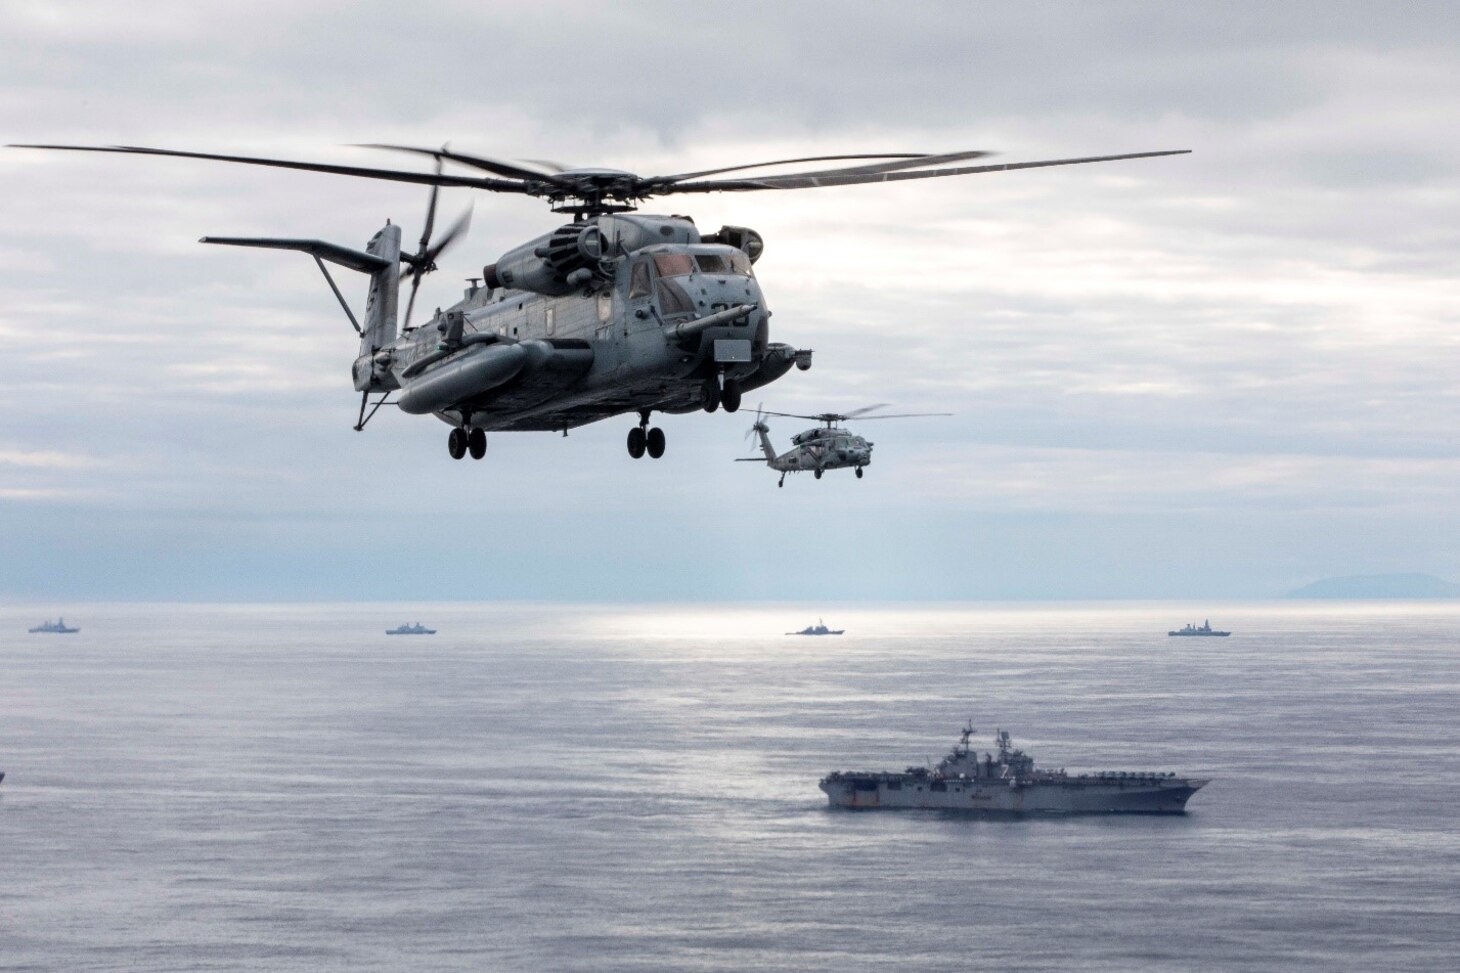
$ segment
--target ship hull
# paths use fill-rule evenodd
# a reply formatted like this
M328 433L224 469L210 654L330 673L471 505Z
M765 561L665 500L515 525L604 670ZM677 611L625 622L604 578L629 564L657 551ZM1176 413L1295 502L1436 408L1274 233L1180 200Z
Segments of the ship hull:
M1130 813L1135 814L1184 814L1189 798L1207 782L1203 780L1175 779L1123 783L1119 781L1073 777L1055 781L1039 781L1010 784L1006 781L903 779L843 776L839 779L823 781L820 786L827 795L830 807L853 809L941 810L979 813L1049 815Z

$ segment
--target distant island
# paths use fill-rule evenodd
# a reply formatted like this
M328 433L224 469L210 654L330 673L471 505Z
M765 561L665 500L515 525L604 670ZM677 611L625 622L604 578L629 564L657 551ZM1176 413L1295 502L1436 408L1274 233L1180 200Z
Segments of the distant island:
M1419 573L1349 576L1322 579L1287 593L1284 597L1296 599L1441 599L1460 598L1460 584L1456 584L1431 575Z

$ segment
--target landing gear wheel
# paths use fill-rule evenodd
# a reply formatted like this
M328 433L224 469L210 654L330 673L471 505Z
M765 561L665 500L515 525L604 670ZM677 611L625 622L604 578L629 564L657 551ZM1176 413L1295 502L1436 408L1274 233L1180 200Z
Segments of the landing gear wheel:
M742 399L742 391L739 381L735 379L726 379L721 396L722 403L726 413L736 413L740 407Z
M718 384L714 379L710 379L703 385L701 404L705 412L712 413L718 409L721 403L721 391Z
M649 457L656 459L663 456L666 446L666 438L664 433L659 427L649 428L645 436L645 444Z
M468 445L468 438L466 432L460 428L453 428L448 437L448 451L452 458L458 460L462 458L466 453Z
M645 430L641 427L635 427L630 430L627 440L627 448L630 456L635 459L641 458L644 454L646 449L646 437Z
M778 482L778 487L783 488L784 486L784 475Z
M863 478L863 468L858 466L855 470L855 474L858 479Z
M822 478L823 472L820 468L814 471L814 477L818 480Z
M467 434L467 448L471 457L475 460L483 459L487 449L487 440L484 430L477 428L471 428Z

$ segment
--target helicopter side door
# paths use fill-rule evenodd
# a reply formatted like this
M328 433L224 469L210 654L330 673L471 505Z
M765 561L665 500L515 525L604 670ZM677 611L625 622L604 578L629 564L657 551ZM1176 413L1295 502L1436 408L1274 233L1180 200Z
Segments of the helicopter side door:
M653 278L651 270L651 259L646 256L634 260L630 267L627 294L623 319L623 334L627 336L634 324L650 318L653 313L652 303L653 297Z

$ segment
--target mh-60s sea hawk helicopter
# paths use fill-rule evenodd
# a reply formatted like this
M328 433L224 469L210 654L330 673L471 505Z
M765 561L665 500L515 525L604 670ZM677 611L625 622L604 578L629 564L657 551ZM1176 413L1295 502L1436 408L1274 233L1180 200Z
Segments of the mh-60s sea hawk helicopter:
M887 404L878 404L858 409L846 414L825 413L814 415L790 414L757 410L756 421L746 433L758 435L763 458L740 458L736 462L764 462L768 467L782 473L777 487L783 487L786 473L810 471L818 481L826 470L853 467L857 478L863 478L863 468L871 463L873 443L837 425L850 419L861 417L860 421L931 416L948 416L952 413L922 413L867 416L871 412L884 408ZM822 425L793 435L791 448L779 456L769 438L769 428L763 421L764 415L815 420Z
M863 154L810 157L647 177L605 168L569 168L546 162L510 162L441 149L375 146L434 158L434 173L128 146L23 145L14 147L206 159L420 184L432 187L424 230L415 253L402 252L400 227L387 222L362 251L314 239L205 237L202 242L301 251L312 255L361 339L352 379L361 399L357 431L396 393L393 403L409 414L433 414L453 427L447 444L453 458L484 456L487 431L561 431L631 411L640 416L626 443L631 457L662 456L665 434L649 425L651 412L737 411L744 393L811 364L811 351L769 341L769 308L750 267L765 247L755 230L732 226L702 234L689 216L635 215L638 202L671 194L795 189L895 181L1182 154L1181 150L990 165L948 165L985 156L985 152ZM508 251L472 282L463 299L415 328L410 316L421 280L466 226L461 219L437 241L431 240L439 188L457 187L541 197L573 221ZM363 325L358 322L323 261L364 273L370 280ZM862 159L861 165L793 174L710 178L769 166ZM412 278L404 325L398 330L398 290L402 273ZM442 171L447 161L490 175L452 175Z

